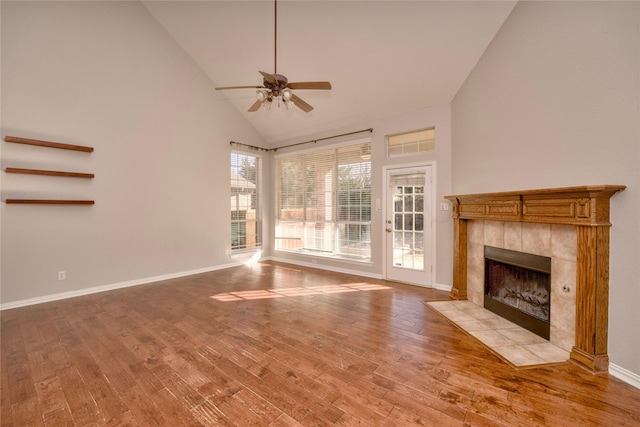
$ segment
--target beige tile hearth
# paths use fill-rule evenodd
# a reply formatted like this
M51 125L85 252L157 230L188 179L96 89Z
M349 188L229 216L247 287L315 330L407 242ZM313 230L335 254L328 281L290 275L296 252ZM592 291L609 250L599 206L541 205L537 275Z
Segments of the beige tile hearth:
M564 362L569 360L569 353L535 334L487 310L468 300L462 301L439 301L427 302L427 304L438 311L463 330L476 338L505 360L517 367L526 367L543 364Z

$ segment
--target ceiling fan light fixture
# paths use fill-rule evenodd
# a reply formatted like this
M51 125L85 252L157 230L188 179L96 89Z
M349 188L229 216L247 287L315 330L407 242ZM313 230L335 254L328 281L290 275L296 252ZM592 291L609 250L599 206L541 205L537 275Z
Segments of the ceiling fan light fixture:
M290 100L286 100L285 103L286 108L289 110L293 108L295 104Z
M260 89L256 91L256 96L257 100L261 102L265 102L268 98L269 92L268 94L268 90L264 89Z
M291 89L287 88L282 91L282 97L285 102L288 101L290 101L293 95Z

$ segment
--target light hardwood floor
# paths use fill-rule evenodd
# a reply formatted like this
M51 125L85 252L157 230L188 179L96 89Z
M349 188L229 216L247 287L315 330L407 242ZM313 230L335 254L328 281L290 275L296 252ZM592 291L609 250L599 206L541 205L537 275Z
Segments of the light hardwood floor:
M103 426L316 426L333 425L356 426L636 426L640 425L640 390L608 375L595 376L569 362L519 371L504 363L479 342L457 328L423 301L449 298L446 292L276 263L262 263L251 268L240 267L1 312L1 426Z

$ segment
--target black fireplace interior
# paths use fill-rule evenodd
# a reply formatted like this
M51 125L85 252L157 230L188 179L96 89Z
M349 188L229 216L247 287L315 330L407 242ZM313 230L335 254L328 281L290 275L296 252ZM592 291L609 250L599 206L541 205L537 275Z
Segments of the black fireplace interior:
M531 331L544 338L549 340L550 330L550 303L551 293L550 286L551 258L493 247L485 246L485 288L484 307L489 310Z

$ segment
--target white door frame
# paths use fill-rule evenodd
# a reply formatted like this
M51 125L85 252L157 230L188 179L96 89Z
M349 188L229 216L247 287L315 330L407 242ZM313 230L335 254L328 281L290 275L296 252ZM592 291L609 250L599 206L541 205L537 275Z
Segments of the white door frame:
M429 184L431 187L431 196L429 202L430 209L425 211L425 216L429 216L430 237L431 237L429 258L424 260L426 273L428 275L430 284L426 285L417 283L409 283L421 286L435 287L436 267L435 259L436 241L436 226L435 222L436 208L435 204L436 200L436 161L425 162L404 164L383 166L383 176L382 207L381 226L383 252L382 269L382 275L384 279L388 279L388 273L387 268L388 262L387 258L389 253L387 234L386 227L387 229L386 219L390 218L388 194L388 181L389 173L395 170L409 173L413 170L431 168L431 180ZM430 268L426 267L430 264Z

